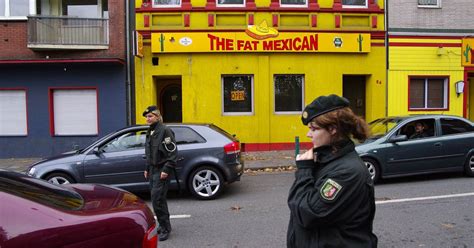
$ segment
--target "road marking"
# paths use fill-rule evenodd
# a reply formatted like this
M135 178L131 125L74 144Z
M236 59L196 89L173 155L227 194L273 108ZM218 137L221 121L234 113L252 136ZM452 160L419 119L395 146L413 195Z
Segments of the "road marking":
M392 203L405 202L416 201L431 200L435 199L452 198L457 197L474 196L474 192L470 192L472 193L466 193L447 195L434 196L424 197L409 198L401 199L379 201L374 202L379 205L382 204Z
M192 215L183 214L181 215L170 215L170 219L175 219L190 218L191 216Z
M183 214L181 215L170 215L170 219L176 219L189 218L192 216L190 215ZM157 220L157 218L158 217L154 216L155 220Z

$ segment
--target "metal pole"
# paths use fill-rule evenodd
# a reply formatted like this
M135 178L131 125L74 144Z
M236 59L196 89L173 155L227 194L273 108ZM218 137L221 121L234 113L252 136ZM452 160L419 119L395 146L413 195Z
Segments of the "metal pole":
M300 150L299 136L295 136L295 159L298 154L299 154Z

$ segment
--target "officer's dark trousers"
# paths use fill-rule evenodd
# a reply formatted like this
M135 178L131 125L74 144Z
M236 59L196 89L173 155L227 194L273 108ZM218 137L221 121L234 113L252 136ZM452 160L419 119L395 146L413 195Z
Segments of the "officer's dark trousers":
M154 212L157 218L159 224L161 228L166 230L171 231L170 218L167 202L167 194L170 180L173 175L170 173L165 181L160 179L161 169L154 167L150 168L150 175L151 173L149 184L150 182L151 200Z

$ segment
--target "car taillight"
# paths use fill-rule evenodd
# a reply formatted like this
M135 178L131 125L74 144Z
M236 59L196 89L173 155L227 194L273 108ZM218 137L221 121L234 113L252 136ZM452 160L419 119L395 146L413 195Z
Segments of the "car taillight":
M230 154L239 153L240 151L240 143L238 141L234 141L234 142L228 144L224 146L224 150L226 154Z
M157 241L158 243L157 231L156 224L153 224L148 230L145 234L144 237L142 245L143 248L156 248L158 244Z

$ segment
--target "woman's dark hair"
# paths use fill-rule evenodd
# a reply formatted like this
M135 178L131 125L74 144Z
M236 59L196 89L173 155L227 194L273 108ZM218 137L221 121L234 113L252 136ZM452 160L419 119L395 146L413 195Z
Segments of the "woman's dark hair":
M354 114L352 110L348 107L338 109L324 114L316 117L311 121L318 126L327 130L334 128L337 130L334 142L336 142L340 140L353 138L361 142L365 141L368 137L370 133L368 125L365 120L358 116Z

